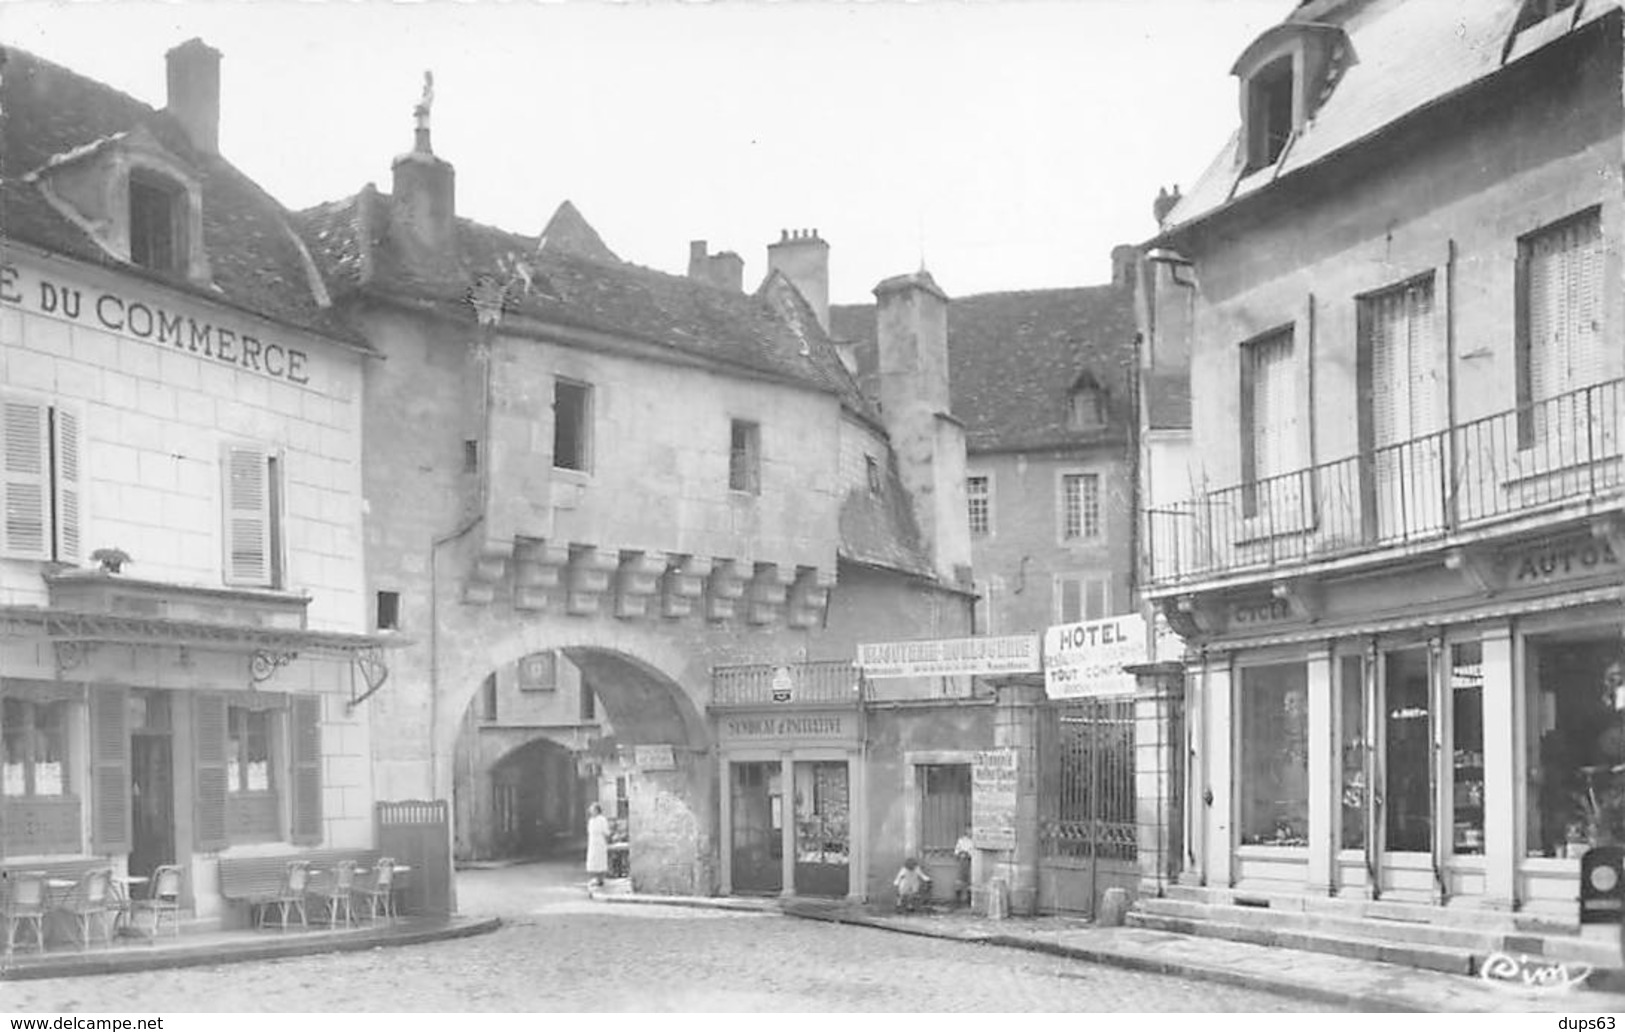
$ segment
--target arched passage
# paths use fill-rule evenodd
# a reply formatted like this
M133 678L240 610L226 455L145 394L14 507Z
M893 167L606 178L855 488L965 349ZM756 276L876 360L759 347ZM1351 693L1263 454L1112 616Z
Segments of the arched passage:
M626 651L633 643L556 642L519 634L486 654L490 666L469 694L454 750L459 850L544 850L547 844L580 840L584 830L586 804L600 801L628 840L632 882L639 891L706 894L717 886L715 776L708 727L696 697L705 685L689 690L660 664L682 671L698 667L698 661L663 647ZM521 680L519 667L547 671L538 690L533 673Z

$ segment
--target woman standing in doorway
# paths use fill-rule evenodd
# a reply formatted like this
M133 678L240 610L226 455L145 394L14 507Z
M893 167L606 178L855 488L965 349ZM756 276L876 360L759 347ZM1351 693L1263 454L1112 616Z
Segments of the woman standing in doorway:
M608 873L608 846L610 835L610 825L604 815L600 804L592 803L588 810L586 860L585 865L589 880L589 887L602 886Z

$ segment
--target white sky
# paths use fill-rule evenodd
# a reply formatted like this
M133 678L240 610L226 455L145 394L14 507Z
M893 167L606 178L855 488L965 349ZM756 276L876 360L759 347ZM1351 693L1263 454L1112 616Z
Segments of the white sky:
M1160 185L1191 184L1239 120L1230 64L1252 38L1291 11L1294 0L924 0L915 3L800 0L675 3L324 0L178 3L11 0L0 4L0 38L159 106L165 104L164 51L195 35L223 51L221 151L291 209L345 196L371 181L388 190L391 158L409 148L423 70L435 72L434 150L456 166L458 214L534 235L560 201L571 198L622 259L681 274L692 238L744 256L748 289L765 273L765 248L783 229L816 227L831 246L831 296L836 303L862 302L880 279L926 265L950 294L1091 284L1109 279L1109 248L1152 235L1151 203Z

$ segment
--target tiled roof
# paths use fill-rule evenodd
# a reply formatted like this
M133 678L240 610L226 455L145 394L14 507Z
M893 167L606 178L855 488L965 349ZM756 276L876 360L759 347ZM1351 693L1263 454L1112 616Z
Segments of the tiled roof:
M1564 33L1527 33L1511 48L1513 29L1524 0L1373 0L1369 3L1302 6L1287 21L1311 19L1340 26L1348 37L1347 52L1337 69L1335 82L1306 125L1294 137L1275 166L1243 176L1239 132L1234 133L1212 163L1169 215L1162 233L1174 231L1351 146L1406 115L1445 98L1501 70L1504 56L1515 61L1561 37ZM1587 0L1563 13L1570 18L1578 11L1581 26L1619 9L1621 0ZM1552 22L1557 29L1567 24L1560 18Z
M1112 286L993 293L952 298L948 307L951 413L966 425L968 451L981 452L1075 447L1123 438L1130 423L1129 380L1135 365L1133 298L1129 290ZM839 339L857 342L861 378L866 384L875 367L875 310L873 305L832 307L832 334ZM1087 372L1106 393L1108 418L1102 430L1082 431L1069 427L1071 387Z
M225 158L197 151L175 118L112 88L26 52L7 47L0 77L0 231L5 238L60 255L161 281L177 289L217 301L223 300L253 313L360 345L360 341L320 305L289 213ZM38 182L23 178L65 157L139 128L188 167L201 186L203 241L214 289L134 266L113 257L48 202Z
M834 393L854 405L862 401L832 346L803 302L791 303L771 281L751 296L618 260L569 201L562 204L541 236L528 236L458 218L455 251L445 260L431 263L393 231L395 198L370 186L355 196L300 212L306 238L337 298L358 288L465 313L471 284L485 274L507 283L505 310L543 321L628 337L684 354Z
M930 554L923 541L908 495L898 475L895 462L888 462L889 475L883 480L881 493L876 494L863 485L848 490L839 513L840 558L868 565L899 570L927 578L935 577Z

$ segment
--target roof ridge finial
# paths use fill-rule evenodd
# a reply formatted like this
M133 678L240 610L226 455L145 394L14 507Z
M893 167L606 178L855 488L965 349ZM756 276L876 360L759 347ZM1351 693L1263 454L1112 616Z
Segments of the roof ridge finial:
M423 84L419 102L414 108L415 130L414 150L419 153L432 154L430 138L430 117L434 99L434 82L432 70L425 70L423 77Z

